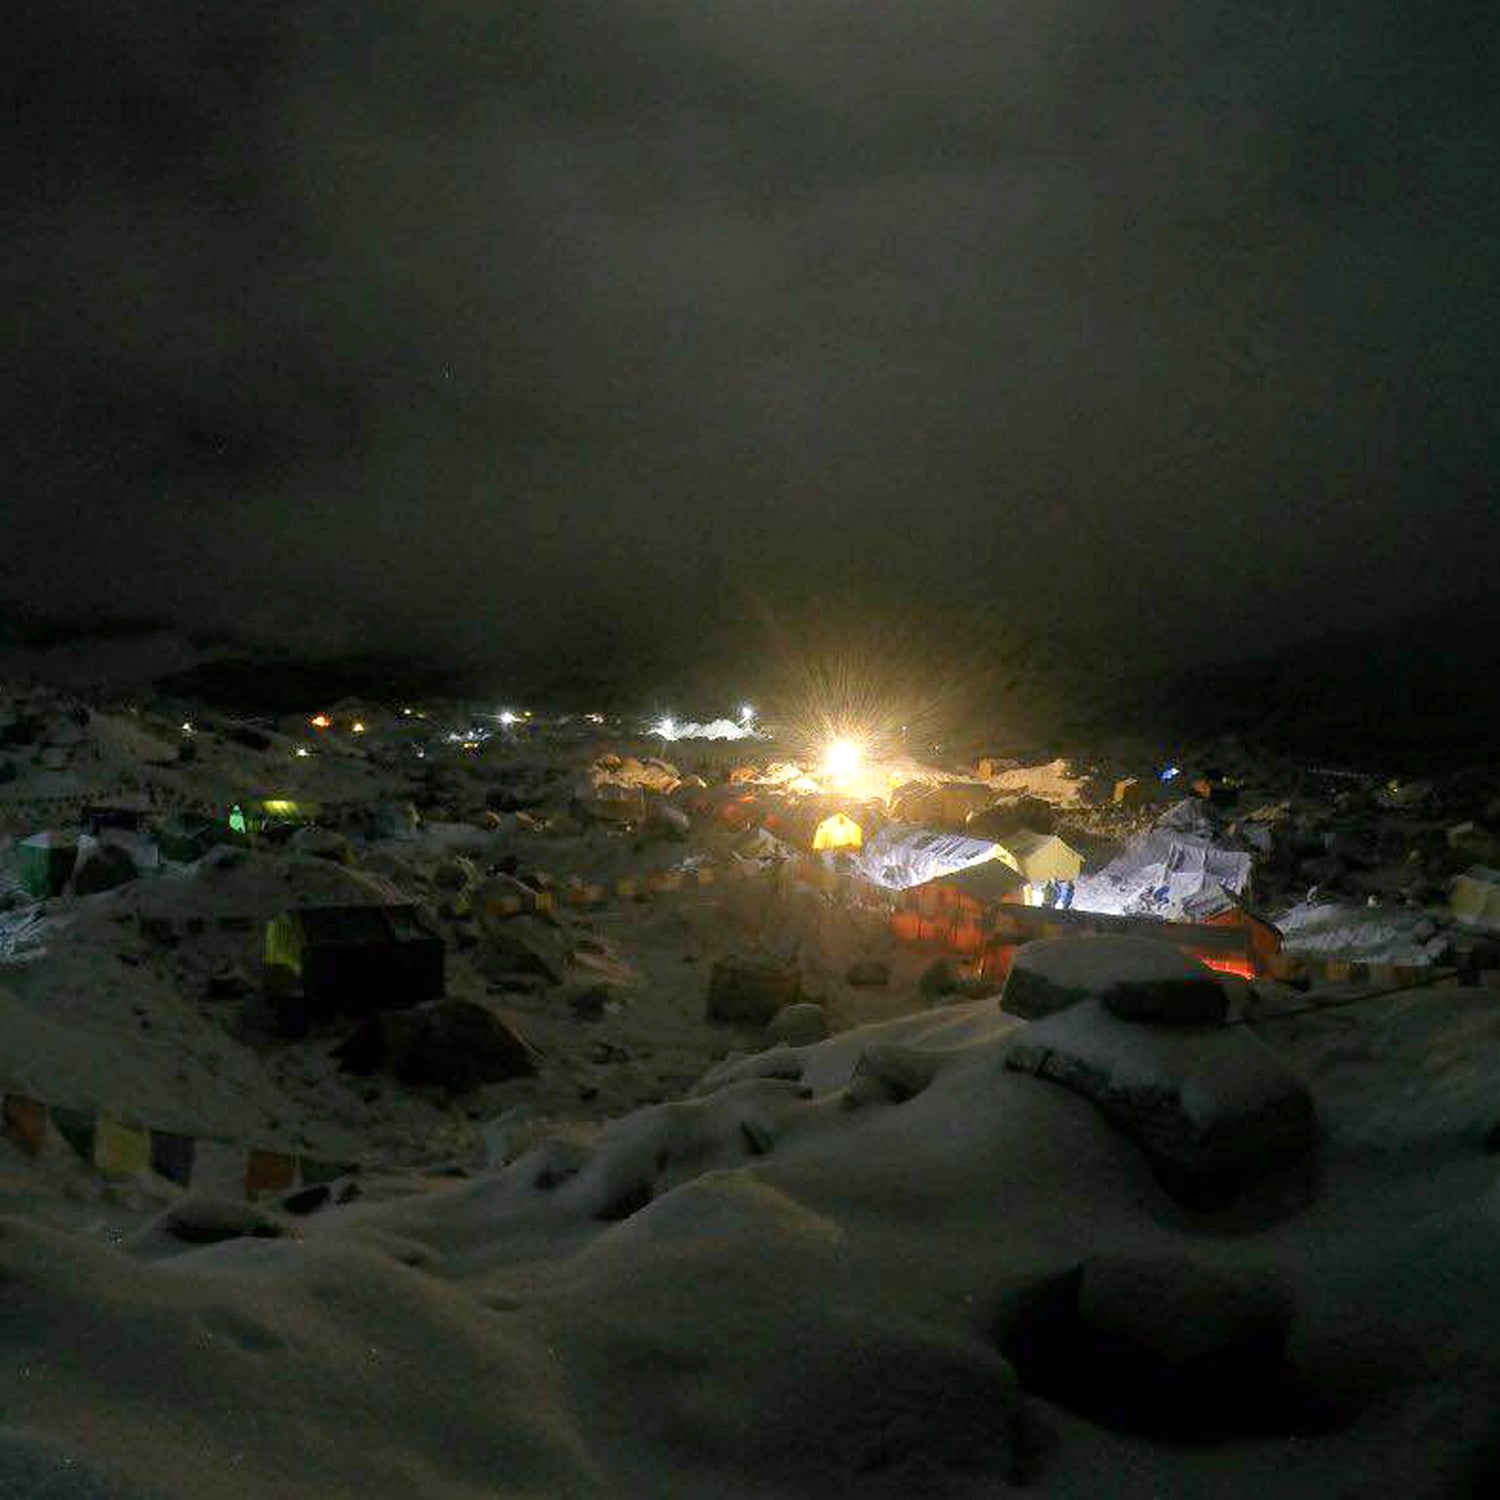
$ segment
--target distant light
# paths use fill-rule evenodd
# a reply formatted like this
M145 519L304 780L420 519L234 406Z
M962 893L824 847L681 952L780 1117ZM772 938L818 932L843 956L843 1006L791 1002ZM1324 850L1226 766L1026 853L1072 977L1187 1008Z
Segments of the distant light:
M362 734L366 732L366 725L361 721L355 720L351 726L352 732L356 734Z
M310 753L309 749L304 746L299 746L294 750L294 754L298 757L308 757Z
M588 721L597 725L601 725L605 722L603 714L598 713L590 713L585 716Z
M669 742L676 739L678 731L675 720L670 716L665 716L653 726L653 732Z
M189 735L195 733L195 729L193 723L185 720L180 726L182 734Z
M319 713L310 719L311 726L317 729L322 730L329 728L332 722L330 717L324 713Z
M510 710L504 710L498 715L499 721L502 725L508 727L517 723L520 716Z
M408 706L403 706L401 712L403 716L412 716L414 711L412 707Z
M747 703L740 706L739 715L741 721L747 724L753 720L755 716L755 711L753 706Z
M847 776L859 769L862 761L862 751L858 744L848 738L841 738L831 742L826 749L823 761L826 772L835 776Z
M1175 765L1170 765L1161 772L1160 779L1165 782L1172 780L1180 774L1180 768Z

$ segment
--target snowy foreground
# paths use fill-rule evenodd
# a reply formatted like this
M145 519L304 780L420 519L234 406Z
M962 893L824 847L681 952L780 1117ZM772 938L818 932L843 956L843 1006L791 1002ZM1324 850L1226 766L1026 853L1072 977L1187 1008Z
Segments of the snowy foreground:
M1496 1098L1492 998L1448 987L1258 1026L1311 1085L1327 1132L1318 1156L1209 1213L1183 1208L1157 1184L1138 1149L1067 1088L1003 1068L1003 1054L1027 1028L985 1000L922 1013L719 1068L691 1097L630 1113L589 1144L543 1141L491 1176L455 1185L387 1180L368 1200L294 1221L242 1206L215 1229L234 1238L195 1246L158 1225L116 1245L13 1218L0 1223L4 1299L0 1494L70 1497L241 1497L902 1496L1453 1496L1495 1493L1500 1349L1500 1196L1481 1140ZM1104 1253L1169 1258L1271 1287L1291 1315L1286 1402L1227 1387L1214 1442L1142 1434L1028 1389L1000 1350L1022 1306ZM917 1065L911 1089L844 1092L861 1060L889 1051ZM1146 1281L1130 1316L1163 1341L1186 1337L1184 1307ZM1188 1300L1188 1315L1210 1325L1229 1314Z

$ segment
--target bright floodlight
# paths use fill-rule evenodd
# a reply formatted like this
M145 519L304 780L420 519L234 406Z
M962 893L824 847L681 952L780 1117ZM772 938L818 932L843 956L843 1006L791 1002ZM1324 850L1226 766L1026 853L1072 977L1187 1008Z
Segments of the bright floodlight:
M753 706L747 703L740 706L739 712L739 716L742 722L747 723L751 721L754 717L755 712Z
M505 710L500 713L498 717L501 724L507 727L511 726L518 722L518 715L514 712L510 710Z
M669 741L676 739L677 729L674 719L670 716L665 716L654 727L654 733Z
M860 747L851 740L841 738L830 743L826 750L824 758L825 769L829 774L837 776L849 776L859 768L862 759Z

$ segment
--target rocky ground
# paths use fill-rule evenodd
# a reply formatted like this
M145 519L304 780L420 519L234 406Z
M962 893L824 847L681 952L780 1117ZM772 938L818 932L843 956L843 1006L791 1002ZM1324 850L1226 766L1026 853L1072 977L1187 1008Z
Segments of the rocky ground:
M1394 993L1223 980L1153 944L1089 937L1024 948L1003 994L893 937L881 912L797 874L798 860L734 814L737 765L784 789L771 741L665 744L615 722L498 723L451 704L329 704L329 724L244 718L201 703L15 688L0 709L1 1087L56 1104L115 1111L159 1128L364 1164L353 1204L213 1203L154 1179L111 1180L63 1151L0 1146L0 1263L12 1288L0 1492L66 1496L509 1495L1098 1495L1229 1495L1482 1494L1495 1475L1494 1176L1500 1055L1488 936L1452 920L1448 878L1492 856L1490 783L1473 772L1425 783L1343 775L1217 745L1186 751L1173 786L1150 747L952 746L901 767L908 806L967 811L1054 828L1100 870L1158 822L1185 787L1216 846L1250 856L1255 904L1274 916L1319 911L1431 968L1435 982ZM265 924L289 907L410 903L445 945L445 1000L382 1020L345 1016L292 1036L264 982ZM156 828L262 796L318 804L317 819L163 860ZM102 834L54 895L23 891L21 840L50 827L66 842L99 805L138 811L142 827Z

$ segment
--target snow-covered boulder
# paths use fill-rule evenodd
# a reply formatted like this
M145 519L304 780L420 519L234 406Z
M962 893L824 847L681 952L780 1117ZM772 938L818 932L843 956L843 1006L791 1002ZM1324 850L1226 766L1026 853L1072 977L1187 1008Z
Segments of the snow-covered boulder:
M1097 1338L1128 1347L1143 1357L1179 1368L1208 1360L1243 1361L1258 1352L1283 1350L1291 1318L1291 1302L1270 1283L1214 1270L1184 1257L1111 1254L1092 1257L1084 1266L1078 1299L1079 1323Z
M479 1086L530 1075L537 1071L531 1050L509 1022L483 1004L457 999L444 999L404 1011L380 1013L365 1020L335 1052L344 1070L363 1076L382 1069L408 1085L440 1087L459 1094Z
M1304 1154L1316 1141L1318 1121L1308 1089L1272 1051L1245 1028L1144 1026L1117 1018L1096 998L1090 998L1020 1030L1006 1054L1006 1067L1061 1084L1088 1099L1140 1144L1169 1185L1193 1195L1236 1186L1265 1169Z
M731 955L715 962L711 972L707 1000L707 1018L712 1021L766 1026L784 1008L800 1000L800 973L797 964L768 957Z
M1000 1000L1006 1013L1030 1020L1041 1019L1092 997L1121 1019L1176 1024L1209 1024L1223 1021L1227 1011L1227 995L1217 977L1195 959L1168 944L1139 936L1085 936L1037 941L1024 946L1014 956Z
M486 923L478 962L482 973L493 980L507 974L536 975L552 984L562 983L571 953L569 943L560 928L535 916L522 915L503 921Z
M799 1002L784 1007L767 1024L766 1035L768 1042L779 1043L794 1047L810 1045L826 1038L828 1034L827 1020L821 1005L813 1002Z
M1002 1312L1000 1346L1030 1392L1115 1427L1160 1437L1202 1440L1270 1430L1294 1430L1316 1414L1317 1404L1301 1387L1287 1357L1287 1338L1294 1311L1291 1299L1270 1279L1246 1272L1221 1270L1180 1255L1107 1253L1091 1257L1073 1270L1030 1289Z

